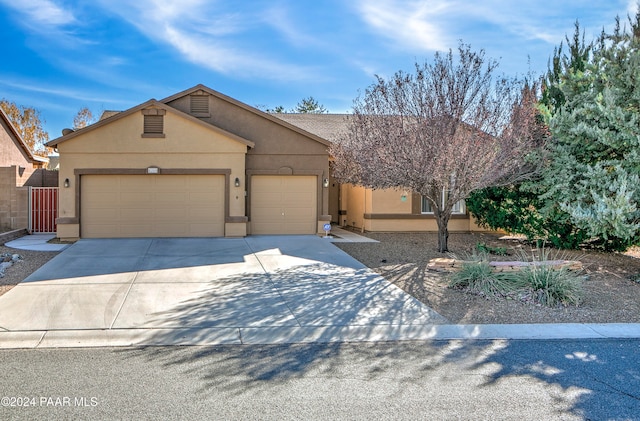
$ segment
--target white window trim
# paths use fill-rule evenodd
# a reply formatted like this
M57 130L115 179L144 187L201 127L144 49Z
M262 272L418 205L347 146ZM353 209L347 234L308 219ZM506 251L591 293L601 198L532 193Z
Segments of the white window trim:
M464 200L461 200L455 204L453 209L452 214L458 215L462 215L466 214L466 206ZM433 215L435 213L432 211L425 211L425 204L431 204L421 195L421 214ZM445 193L443 188L442 201L443 199L442 207L444 207Z

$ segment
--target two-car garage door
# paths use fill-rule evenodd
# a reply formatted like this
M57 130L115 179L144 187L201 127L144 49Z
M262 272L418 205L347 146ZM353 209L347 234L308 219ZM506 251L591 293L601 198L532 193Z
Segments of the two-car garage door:
M224 213L225 175L82 175L81 180L81 236L85 238L126 237L169 237L224 236L225 211Z

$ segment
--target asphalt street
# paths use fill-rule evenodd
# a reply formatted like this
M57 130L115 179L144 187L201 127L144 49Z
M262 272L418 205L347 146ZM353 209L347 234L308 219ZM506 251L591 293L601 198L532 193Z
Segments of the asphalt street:
M338 419L395 419L640 420L640 340L608 340L520 340L351 343L265 345L238 345L171 347L10 350L0 351L0 365L2 369L0 419Z

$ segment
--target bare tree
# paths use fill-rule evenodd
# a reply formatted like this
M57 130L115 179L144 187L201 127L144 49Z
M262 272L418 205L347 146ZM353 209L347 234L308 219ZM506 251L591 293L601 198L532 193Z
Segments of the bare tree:
M73 129L76 130L81 129L85 127L94 123L96 119L91 111L88 107L82 107L74 117L73 122Z
M35 155L47 157L47 149L44 145L49 139L48 133L42 128L44 121L41 119L39 110L32 107L19 106L14 102L2 98L0 105L19 134L24 142Z
M343 138L333 145L332 153L335 158L335 175L339 180L371 188L397 188L410 189L422 195L431 204L438 227L438 251L447 252L448 224L455 204L464 199L475 189L511 183L532 171L523 158L536 147L532 134L536 116L535 105L535 89L520 81L496 76L497 61L485 59L484 51L473 52L468 45L460 44L456 60L451 50L448 54L436 54L432 63L416 64L414 74L399 72L387 81L380 77L354 103L349 129Z

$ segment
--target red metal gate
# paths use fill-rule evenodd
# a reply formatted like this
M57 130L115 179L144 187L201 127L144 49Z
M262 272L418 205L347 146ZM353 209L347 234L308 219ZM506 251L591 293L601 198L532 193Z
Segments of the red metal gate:
M56 233L56 220L58 212L58 187L29 187L29 222L28 226L29 232L33 234L38 233Z

